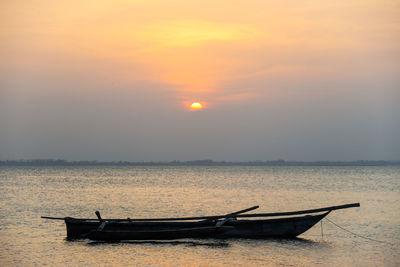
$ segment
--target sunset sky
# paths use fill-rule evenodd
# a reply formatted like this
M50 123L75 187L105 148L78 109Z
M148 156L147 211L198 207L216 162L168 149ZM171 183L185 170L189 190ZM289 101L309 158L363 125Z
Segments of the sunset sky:
M210 159L239 161L284 159L289 160L400 160L400 2L389 0L322 1L318 0L275 1L261 0L238 1L128 0L105 1L71 0L66 1L40 0L17 0L0 2L0 160L13 159L56 158L72 160L111 160L156 161ZM195 102L201 104L202 108L192 108Z

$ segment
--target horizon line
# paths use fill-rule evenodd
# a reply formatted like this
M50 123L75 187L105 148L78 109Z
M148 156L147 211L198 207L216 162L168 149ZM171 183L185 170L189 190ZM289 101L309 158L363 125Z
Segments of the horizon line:
M400 160L328 160L306 161L290 160L288 161L283 159L271 160L230 161L216 161L209 159L180 161L182 160L162 161L129 161L123 160L111 161L89 160L76 160L54 159L20 159L16 160L0 160L0 166L86 166L148 166L227 166L303 166L393 166L400 165Z

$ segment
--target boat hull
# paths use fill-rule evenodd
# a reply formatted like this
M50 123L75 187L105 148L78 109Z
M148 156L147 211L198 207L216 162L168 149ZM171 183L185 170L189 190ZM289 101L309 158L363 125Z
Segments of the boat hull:
M326 216L329 212L322 214L280 218L273 219L241 220L228 220L218 227L218 221L213 221L207 220L192 222L141 222L119 221L110 221L102 224L98 221L88 221L83 219L65 218L68 239L77 239L88 238L94 240L167 240L187 238L215 238L219 239L234 238L249 238L253 239L276 238L293 238L305 232Z

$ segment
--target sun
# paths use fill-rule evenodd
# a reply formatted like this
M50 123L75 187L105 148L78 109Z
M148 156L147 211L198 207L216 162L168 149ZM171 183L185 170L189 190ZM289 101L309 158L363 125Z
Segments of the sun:
M199 102L195 102L191 104L190 107L191 110L201 110L203 108L202 104L198 103Z

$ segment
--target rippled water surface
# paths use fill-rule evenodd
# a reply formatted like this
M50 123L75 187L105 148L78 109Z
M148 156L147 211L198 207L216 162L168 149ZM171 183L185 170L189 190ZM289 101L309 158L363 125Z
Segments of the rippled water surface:
M202 167L0 167L0 266L15 266L45 265L54 266L99 265L178 266L313 266L317 265L334 266L400 266L400 167ZM191 239L170 241L105 243L85 241L65 241L66 232L64 222L40 219L41 215L50 216L95 217L94 210L100 210L103 217L117 217L126 218L212 215L228 213L255 205L261 206L257 212L289 211L344 204L360 201L362 207L335 211L329 215L328 219L349 230L366 237L387 242L381 243L364 239L340 229L327 220L322 221L323 237L320 223L295 240L251 240L243 239L221 240L199 240Z

